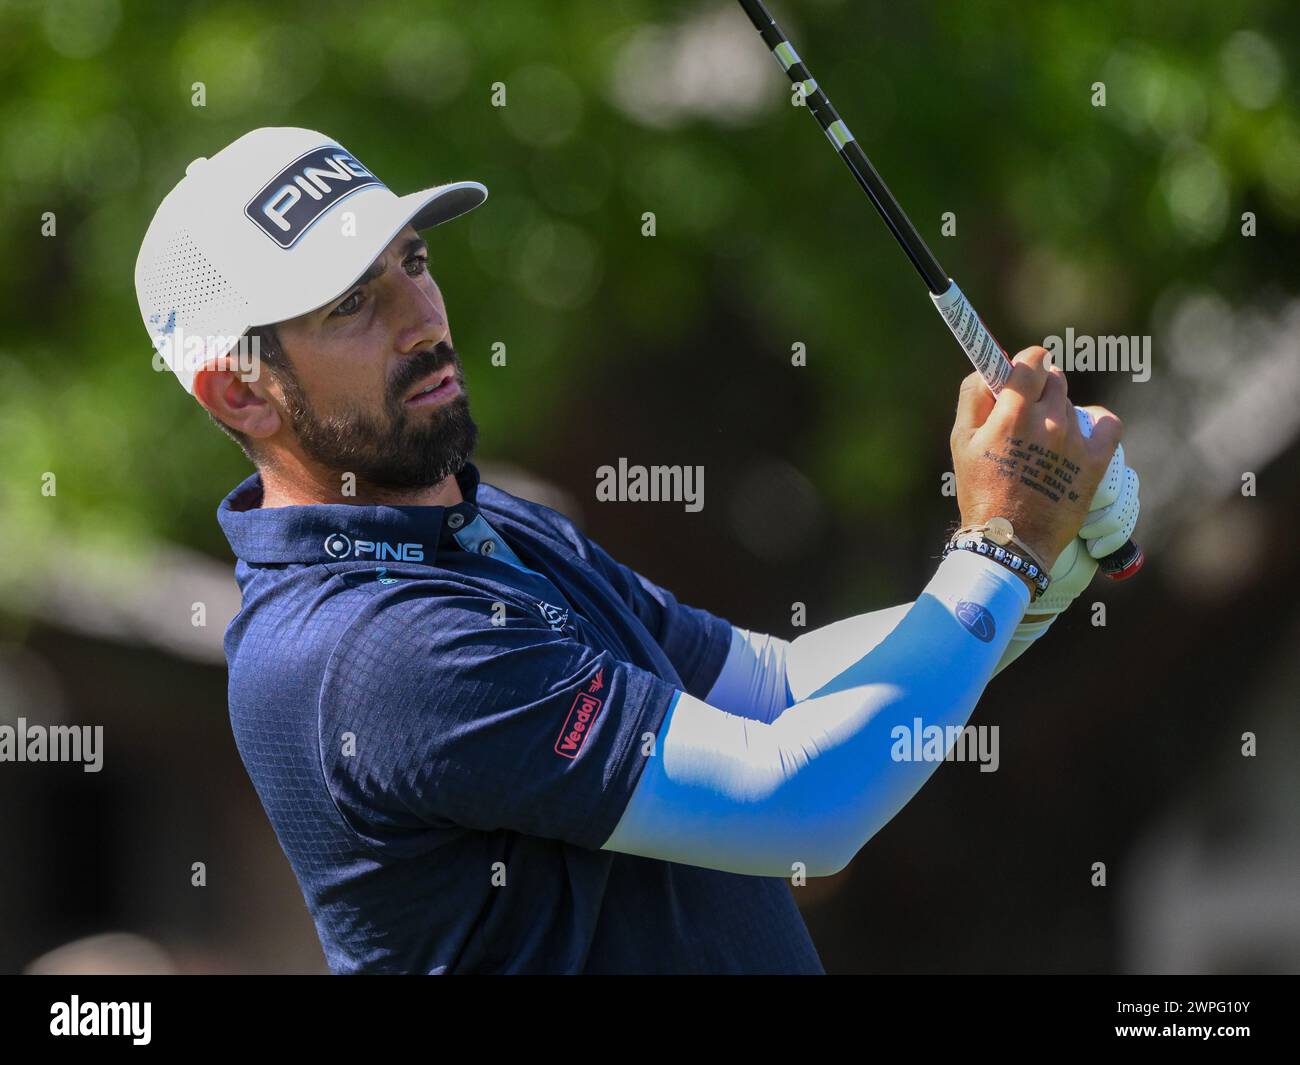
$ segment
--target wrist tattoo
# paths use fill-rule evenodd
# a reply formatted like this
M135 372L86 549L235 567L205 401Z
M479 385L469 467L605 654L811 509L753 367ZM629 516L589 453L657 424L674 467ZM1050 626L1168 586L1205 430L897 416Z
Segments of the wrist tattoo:
M1080 472L1080 467L1056 452L1033 442L1028 443L1022 438L1008 438L1001 454L986 449L984 457L995 463L999 476L1018 480L1027 487L1046 496L1058 504L1063 497L1074 503L1079 497L1072 487L1074 476Z

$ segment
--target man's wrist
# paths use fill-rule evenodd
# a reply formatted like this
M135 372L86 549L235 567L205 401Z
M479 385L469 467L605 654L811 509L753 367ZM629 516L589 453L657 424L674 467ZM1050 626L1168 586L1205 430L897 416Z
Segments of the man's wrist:
M1021 571L1020 573L1015 574L1024 582L1030 593L1031 599L1031 604L1038 596L1039 592L1036 582Z
M1015 535L1015 530L1009 519L995 515L984 522L962 525L950 538L942 551L945 557L954 552L971 551L994 561L1021 578L1029 591L1031 603L1046 592L1051 582L1048 571L1037 554Z

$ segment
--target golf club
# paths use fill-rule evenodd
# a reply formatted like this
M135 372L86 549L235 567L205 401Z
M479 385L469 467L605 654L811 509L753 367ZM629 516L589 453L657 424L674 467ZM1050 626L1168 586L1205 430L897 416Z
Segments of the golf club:
M993 393L1000 393L1013 365L955 282L946 274L802 60L760 0L738 0L787 76L799 89L807 107L876 208L881 217L926 284L935 304L958 342ZM1145 560L1141 548L1131 540L1098 562L1100 570L1111 580L1124 580L1136 574Z

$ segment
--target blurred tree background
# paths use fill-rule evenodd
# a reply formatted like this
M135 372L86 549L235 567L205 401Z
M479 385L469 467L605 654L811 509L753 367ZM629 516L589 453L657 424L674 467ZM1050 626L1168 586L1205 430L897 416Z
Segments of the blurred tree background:
M189 163L260 125L310 126L337 139L399 194L451 180L479 179L491 190L486 205L428 235L487 460L514 464L566 493L590 535L683 598L745 625L793 638L791 603L806 602L811 626L914 597L931 570L955 504L939 492L957 386L968 368L913 273L736 4L625 0L267 4L160 0L0 0L0 311L0 514L7 543L0 565L10 641L39 646L42 630L25 607L73 554L119 572L176 544L230 562L213 511L249 466L168 373L155 373L132 287L135 257L152 212ZM1277 0L1168 3L894 3L775 0L773 12L934 250L1010 351L1064 332L1155 337L1151 381L1116 373L1072 375L1075 402L1107 402L1130 424L1129 459L1143 476L1143 540L1156 557L1144 585L1097 589L1130 626L1099 637L1071 618L1013 673L1041 685L1086 661L1079 640L1155 637L1193 616L1180 588L1233 548L1293 547L1276 529L1294 506L1300 135L1296 74L1300 7ZM622 456L632 463L705 465L705 507L594 502L595 469ZM1194 603L1221 611L1259 588L1259 569L1239 560ZM1068 932L1086 967L1118 964L1115 943L1084 947L1108 910ZM1236 499L1241 471L1283 470L1271 503ZM975 784L952 782L908 807L913 830ZM1167 693L1186 640L1171 640L1145 679ZM944 944L921 966L994 966L993 953L945 954ZM1262 656L1278 646L1256 614L1235 635ZM814 927L825 956L845 926L825 913ZM870 946L881 967L906 965L904 946ZM1219 540L1181 534L1212 512ZM1274 592L1295 578L1293 562L1274 560ZM1024 942L1014 956L1030 967L1052 964ZM855 945L835 955L840 965L870 964ZM1206 676L1183 675L1180 690L1208 691ZM1001 679L1011 707L1034 696ZM1000 802L1034 802L1010 783ZM506 345L507 366L489 364L495 343ZM791 366L793 345L805 345L807 367ZM505 85L506 107L491 106L494 84Z
M188 164L257 125L301 124L335 136L400 192L467 177L490 187L489 205L433 236L433 265L471 381L486 454L547 456L574 434L624 427L685 455L711 449L720 429L733 456L758 451L790 457L835 514L867 522L933 490L932 465L964 366L902 257L734 5L628 2L448 4L276 4L59 0L0 5L3 169L3 394L4 511L28 545L69 529L129 545L151 536L227 552L212 515L215 499L247 466L166 375L153 375L132 288L133 261L152 210ZM1071 324L1093 333L1145 333L1157 299L1172 286L1201 280L1234 302L1295 279L1296 256L1286 254L1300 220L1300 127L1287 56L1300 16L1287 4L884 4L791 3L779 7L788 32L944 263L1012 350ZM31 490L46 469L58 473L58 507ZM495 374L486 360L494 341L507 344L508 366ZM788 369L792 343L807 345L807 373ZM1240 238L1240 212L1259 215L1259 237ZM955 212L957 236L939 236L942 212ZM657 236L641 236L642 212L656 212ZM506 85L507 107L490 106L492 83ZM57 237L42 236L43 213L55 214ZM1106 84L1106 107L1092 106L1096 81ZM196 81L206 86L206 107L191 104Z

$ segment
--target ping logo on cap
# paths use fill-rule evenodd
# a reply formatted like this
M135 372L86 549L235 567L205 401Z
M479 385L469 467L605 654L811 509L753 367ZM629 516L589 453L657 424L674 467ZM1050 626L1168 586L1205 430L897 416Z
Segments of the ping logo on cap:
M325 145L302 155L285 167L256 194L245 207L245 216L283 249L291 247L322 215L341 200L365 187L374 186L387 187L339 145Z

